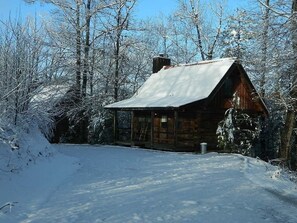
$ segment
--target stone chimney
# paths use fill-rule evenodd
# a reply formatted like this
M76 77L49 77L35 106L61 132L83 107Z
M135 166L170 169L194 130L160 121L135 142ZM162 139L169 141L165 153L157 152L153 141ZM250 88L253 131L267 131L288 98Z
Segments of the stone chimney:
M159 56L153 58L153 73L157 73L159 71L165 66L169 66L171 65L171 61L167 56L166 54L159 54Z

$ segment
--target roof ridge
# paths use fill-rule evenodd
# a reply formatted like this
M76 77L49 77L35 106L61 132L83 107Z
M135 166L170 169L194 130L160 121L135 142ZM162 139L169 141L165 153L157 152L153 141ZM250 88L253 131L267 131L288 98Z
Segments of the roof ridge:
M203 64L208 64L218 62L229 60L234 60L235 62L236 58L232 57L228 57L226 58L220 58L211 60L207 60L195 62L187 64L184 64L184 66L189 66Z
M232 60L235 61L238 59L234 57L227 57L225 58L221 58L210 60L199 61L185 64L181 64L166 66L165 66L161 69L165 70L173 68L182 67L192 66L199 65L215 63L217 62L229 60L232 61Z
M223 61L227 61L227 60L231 61L233 60L234 62L238 59L234 57L224 57L226 58L221 58L210 60L204 60L190 63L184 64L180 64L164 66L163 67L161 70L165 70L174 68L183 67L187 67L191 66L200 65L209 64Z

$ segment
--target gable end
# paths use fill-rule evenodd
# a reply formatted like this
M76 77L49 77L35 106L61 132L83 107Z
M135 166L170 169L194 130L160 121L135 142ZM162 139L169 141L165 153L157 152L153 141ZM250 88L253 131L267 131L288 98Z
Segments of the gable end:
M213 91L207 100L207 107L215 108L220 109L227 109L234 106L242 110L250 111L254 113L261 113L268 117L268 111L264 103L257 93L255 88L251 82L248 76L244 70L241 64L237 63L234 63L227 72L220 82Z

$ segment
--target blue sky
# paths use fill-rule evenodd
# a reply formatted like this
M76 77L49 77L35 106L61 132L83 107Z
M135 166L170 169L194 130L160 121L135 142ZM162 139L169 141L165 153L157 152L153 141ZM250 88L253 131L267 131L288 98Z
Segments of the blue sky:
M26 3L22 0L0 0L0 20L5 20L9 17L9 13L13 17L20 14L24 17L28 15L34 16L36 12L37 16L46 14L47 10L48 10L47 6L37 3L30 5ZM138 0L135 12L135 16L143 18L159 16L162 13L166 15L173 11L177 5L176 0ZM242 6L247 5L248 0L228 0L228 7L230 11Z
M47 12L47 8L45 6L41 6L41 4L40 3L30 4L25 3L23 0L0 0L0 20L5 20L9 18L9 14L12 18L15 18L17 16L22 15L22 17L25 17L29 15L34 16L36 12L37 15Z
M177 0L139 0L137 7L138 12L136 12L136 15L140 15L140 16L145 18L148 17L152 17L160 15L161 12L166 15L173 11L174 11L177 6ZM237 8L242 7L247 7L248 5L248 1L250 0L226 0L228 9L229 12L233 11ZM203 0L206 1L207 3L207 0Z

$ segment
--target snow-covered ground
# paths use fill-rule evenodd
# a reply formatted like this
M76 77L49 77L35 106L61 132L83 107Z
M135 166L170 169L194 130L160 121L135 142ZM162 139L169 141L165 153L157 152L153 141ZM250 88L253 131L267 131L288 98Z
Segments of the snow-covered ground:
M180 153L173 153L138 149L107 146L67 145L54 145L59 152L45 160L39 161L17 173L9 174L2 174L0 169L0 206L11 203L15 206L8 205L0 210L0 222L20 222L24 223L35 222L84 222L88 223L97 222L119 223L128 222L195 222L226 222L231 223L246 222L265 223L276 222L297 223L297 195L296 184L276 168L262 161L237 155L211 153L203 155Z

